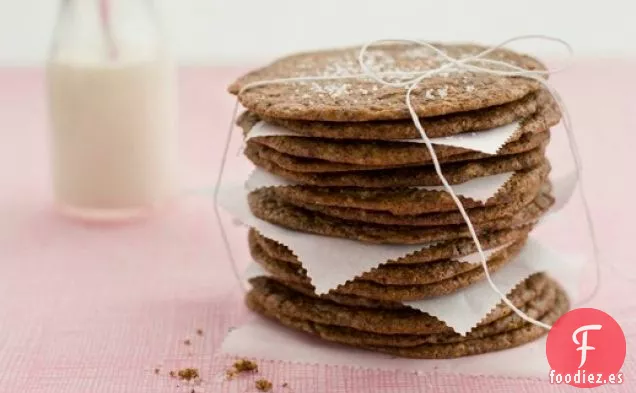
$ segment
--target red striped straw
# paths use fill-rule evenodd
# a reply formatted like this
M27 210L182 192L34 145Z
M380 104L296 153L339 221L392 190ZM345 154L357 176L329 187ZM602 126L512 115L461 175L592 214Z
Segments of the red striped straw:
M100 14L102 26L106 39L108 47L108 52L111 59L117 58L118 54L117 48L112 32L111 15L110 8L110 0L100 0Z

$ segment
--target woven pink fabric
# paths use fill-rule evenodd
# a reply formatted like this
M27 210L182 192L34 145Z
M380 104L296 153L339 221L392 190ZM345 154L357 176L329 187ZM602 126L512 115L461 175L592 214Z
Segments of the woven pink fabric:
M190 392L191 387L181 386L166 376L168 370L186 367L198 367L206 384L200 388L210 392L254 392L252 376L218 384L218 378L232 359L213 355L229 328L240 323L247 316L215 224L211 199L202 192L214 181L233 101L224 88L240 70L216 69L189 69L182 72L181 106L185 189L192 191L160 215L139 223L105 226L81 224L61 218L52 210L48 180L47 121L42 70L0 70L0 305L0 392L44 393L79 392ZM636 63L613 61L587 61L565 74L553 77L572 110L586 171L586 186L598 231L605 276L598 297L591 303L617 317L628 337L628 358L623 370L626 381L622 387L602 387L595 391L636 390L632 342L636 329L636 301L632 293L636 278L632 223L636 218L632 169L636 136L636 97L633 73ZM418 374L260 361L261 375L275 382L275 392L462 392L489 391L522 393L573 390L539 381L433 374ZM232 240L240 260L246 260L244 230L232 229ZM240 161L234 156L229 171ZM582 225L582 221L573 221L573 228ZM203 329L203 337L196 334L196 329ZM287 381L289 389L279 386Z

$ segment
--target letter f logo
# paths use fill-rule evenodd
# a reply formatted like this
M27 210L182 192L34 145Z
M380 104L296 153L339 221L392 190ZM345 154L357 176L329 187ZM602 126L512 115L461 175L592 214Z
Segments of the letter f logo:
M602 327L602 325L586 325L580 327L573 332L572 339L575 344L580 345L576 350L581 352L581 361L579 367L579 369L585 364L586 360L587 350L595 350L595 348L587 345L588 339L588 330L600 330ZM582 338L581 342L577 339L577 335L582 332Z

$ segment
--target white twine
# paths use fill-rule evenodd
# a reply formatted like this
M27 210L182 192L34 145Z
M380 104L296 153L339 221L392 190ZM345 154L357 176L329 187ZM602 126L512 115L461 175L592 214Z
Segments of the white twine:
M573 48L565 41L558 38L542 35L524 35L512 38L472 56L460 59L453 58L426 41L398 39L372 41L363 46L359 52L358 61L363 72L358 74L335 76L318 76L286 78L263 80L247 84L238 93L228 134L222 162L214 192L215 208L219 225L223 228L218 209L218 195L222 179L234 124L238 115L239 103L238 96L245 91L260 86L283 83L312 82L329 80L362 79L371 79L385 86L406 88L405 101L413 122L431 156L435 170L442 184L455 203L467 226L471 237L477 249L489 285L499 296L501 300L525 321L549 330L552 326L530 317L514 305L492 280L482 246L473 225L463 205L443 174L440 164L432 144L423 127L411 100L413 90L424 80L439 74L455 71L464 71L508 77L521 77L531 79L541 84L552 96L559 107L563 116L563 122L568 138L569 146L575 165L577 179L580 183L580 193L584 209L584 213L592 243L597 277L595 288L588 299L594 296L598 290L600 274L599 253L592 219L582 180L582 166L578 148L574 134L569 113L560 95L547 81L544 77L566 69L568 65L558 69L538 70L530 70L502 61L486 58L485 56L514 42L532 39L537 39L561 44L568 52L568 60L573 59ZM415 44L431 50L443 60L439 68L408 72L373 72L365 62L365 56L371 46L388 43ZM243 282L235 262L225 231L221 229L222 235L225 246L233 265L233 271L239 282ZM396 78L400 81L390 81Z

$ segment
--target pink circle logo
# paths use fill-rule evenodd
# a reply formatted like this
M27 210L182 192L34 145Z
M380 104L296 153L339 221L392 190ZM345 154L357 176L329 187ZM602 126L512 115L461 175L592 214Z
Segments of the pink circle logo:
M546 355L551 368L549 377L552 384L565 384L582 388L589 388L607 384L623 384L623 375L620 371L626 357L626 342L624 334L620 326L611 316L604 312L593 308L581 308L570 311L561 317L553 326L548 334L546 346Z

